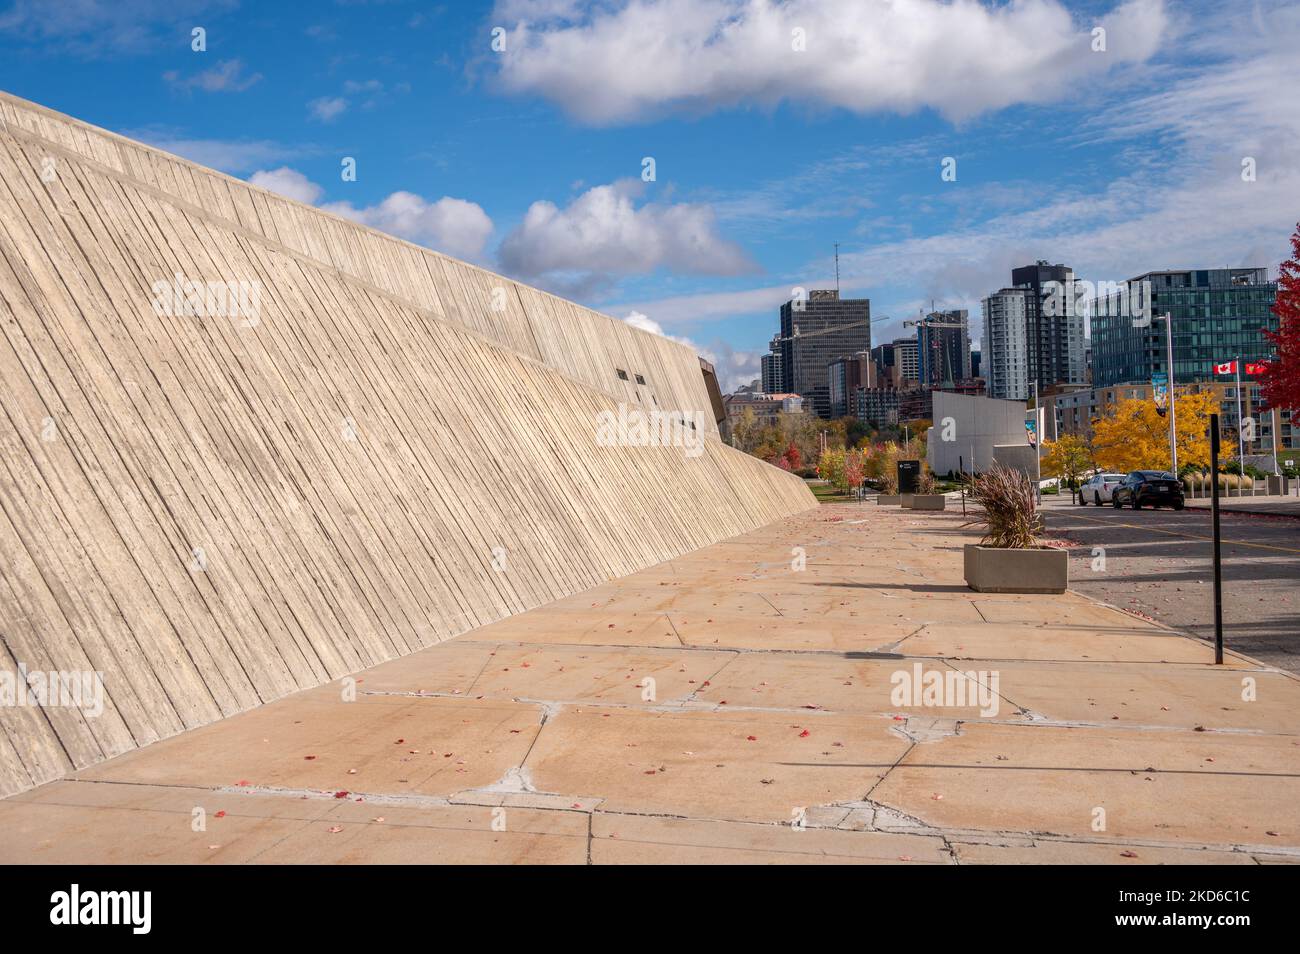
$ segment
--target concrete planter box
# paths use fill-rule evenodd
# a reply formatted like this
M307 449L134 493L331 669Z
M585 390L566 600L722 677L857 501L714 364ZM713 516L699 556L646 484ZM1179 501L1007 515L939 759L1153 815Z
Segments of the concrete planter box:
M964 577L969 587L978 592L1060 594L1068 587L1068 553L1064 550L1048 548L1013 549L986 547L968 543L964 548Z
M918 494L913 497L911 508L917 510L934 510L941 511L945 509L946 505L946 496L941 494Z
M899 502L901 507L905 509L909 509L912 507L915 494L909 493L899 494Z
M877 501L878 505L899 505L901 501L901 496L896 494L892 495L880 494L877 497Z

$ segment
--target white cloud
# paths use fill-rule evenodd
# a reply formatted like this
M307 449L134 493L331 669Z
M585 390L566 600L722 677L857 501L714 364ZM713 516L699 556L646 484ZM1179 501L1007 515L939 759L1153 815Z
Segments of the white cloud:
M771 107L790 101L863 113L931 108L957 121L1015 104L1053 102L1074 93L1118 67L1145 61L1160 48L1167 23L1163 0L1128 0L1100 18L1076 21L1059 0L1024 0L990 7L973 0L640 0L595 4L502 0L494 11L492 22L512 24L495 79L505 92L545 96L582 121L599 124L639 121L677 108L696 113L747 104ZM1093 25L1107 28L1106 52L1092 52ZM794 50L794 30L803 30L807 48Z
M313 117L323 122L331 122L347 109L348 101L341 97L320 97L308 103L309 111Z
M1198 62L1181 66L1150 95L1129 97L1060 141L1062 150L1106 152L1120 170L1115 178L1095 188L1054 187L1033 204L975 195L978 219L932 235L914 235L840 252L843 286L873 299L873 316L896 319L873 327L873 338L883 340L934 298L940 307L968 307L975 337L980 337L980 299L1010 281L1010 268L1042 258L1071 265L1082 279L1118 282L1153 269L1276 266L1289 252L1288 238L1300 213L1300 98L1277 95L1295 78L1295 49L1300 43L1300 8L1278 5L1267 11L1262 23L1240 22L1235 9L1193 20L1178 45L1197 54ZM775 308L789 297L789 284L823 288L828 269L820 260L785 284L626 303L668 326L747 315L770 315L766 328L775 329ZM1256 159L1256 181L1242 181L1242 158ZM943 202L945 192L924 199Z
M312 117L322 122L331 122L344 112L352 108L355 102L359 101L360 108L364 110L373 109L392 95L409 93L411 88L409 82L401 82L387 88L379 79L357 80L348 79L342 83L343 96L321 96L306 104Z
M291 199L310 205L316 203L323 194L323 188L310 180L303 174L286 166L271 170L258 170L248 180L250 184L272 191Z
M318 151L314 146L285 144L267 140L227 140L187 138L168 128L151 127L137 130L123 130L123 135L205 166L234 174L261 167L293 157L313 156Z
M358 207L345 200L318 205L324 211L457 257L472 259L479 257L494 227L492 220L477 203L445 196L431 203L412 192L396 191L375 205ZM324 193L324 188L288 166L275 169L257 171L247 180L252 184L307 204L317 204Z
M661 325L642 312L632 310L624 317L623 321L632 326L648 333L662 336L689 346L695 348L695 344L686 338L667 334Z
M503 240L499 253L503 267L512 273L528 277L551 275L607 276L613 274L646 274L661 266L696 274L732 275L755 271L755 267L739 246L717 235L715 217L709 205L644 203L638 207L634 200L641 195L644 186L637 180L627 180L591 188L563 209L548 201L533 202L520 224Z
M748 384L755 378L761 376L761 360L758 354L733 349L729 344L718 340L708 347L701 347L689 338L667 334L659 323L643 313L633 310L622 319L630 325L648 333L659 335L687 346L714 366L723 393L730 393L743 384Z
M261 73L246 74L243 62L238 59L220 61L212 68L184 77L176 70L164 72L163 77L173 88L185 92L198 89L208 92L244 92L263 78Z
M413 193L398 190L376 205L356 209L349 201L324 204L323 209L377 229L461 258L475 258L480 255L494 227L491 219L477 203L445 196L431 203Z
M658 321L669 326L695 321L702 321L770 311L774 315L778 307L792 297L792 285L787 284L724 292L709 292L674 296L626 305L636 313L642 309L658 316ZM826 287L824 282L805 283L806 287Z
M197 23L209 22L238 7L238 0L86 0L52 3L47 0L14 0L7 10L0 11L0 32L12 34L19 42L31 45L50 43L56 51L90 58L128 54L155 53L165 45L174 44L179 31L188 39L190 28Z

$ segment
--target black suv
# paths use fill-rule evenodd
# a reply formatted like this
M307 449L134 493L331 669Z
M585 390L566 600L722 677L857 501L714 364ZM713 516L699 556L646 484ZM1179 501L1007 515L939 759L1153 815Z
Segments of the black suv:
M1155 471L1134 471L1129 473L1123 482L1112 491L1112 506L1118 509L1127 502L1133 509L1140 509L1145 505L1156 507L1167 505L1176 510L1184 509L1185 501L1181 482L1169 472Z

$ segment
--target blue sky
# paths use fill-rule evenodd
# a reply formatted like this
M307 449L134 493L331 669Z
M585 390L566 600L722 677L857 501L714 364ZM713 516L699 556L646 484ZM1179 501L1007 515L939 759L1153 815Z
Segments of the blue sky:
M875 0L501 0L496 4L387 2L238 3L233 0L80 0L0 5L0 88L558 293L690 342L714 359L728 388L753 377L789 290L833 285L833 243L840 242L842 293L872 298L876 340L889 340L922 306L968 307L978 327L980 297L1008 282L1010 267L1040 258L1072 264L1081 277L1114 282L1155 268L1278 264L1300 211L1300 12L1294 3L1122 2ZM356 158L356 182L340 178L342 157ZM955 181L940 177L945 156L957 160ZM192 50L193 28L206 30L206 51ZM642 180L644 158L654 159L655 181Z

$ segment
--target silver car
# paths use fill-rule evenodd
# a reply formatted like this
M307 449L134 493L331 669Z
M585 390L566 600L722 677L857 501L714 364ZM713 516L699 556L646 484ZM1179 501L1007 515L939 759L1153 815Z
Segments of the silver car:
M1112 502L1112 493L1125 479L1126 475L1113 473L1099 473L1082 485L1080 497L1080 505L1092 503L1098 506Z

